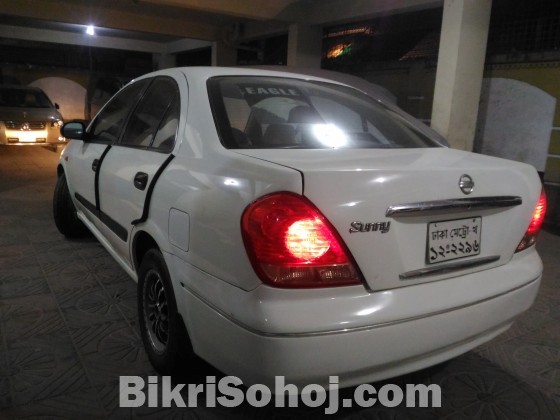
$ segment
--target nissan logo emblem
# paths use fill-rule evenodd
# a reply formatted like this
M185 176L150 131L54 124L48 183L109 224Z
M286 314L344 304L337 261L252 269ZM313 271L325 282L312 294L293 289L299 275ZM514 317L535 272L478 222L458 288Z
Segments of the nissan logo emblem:
M474 187L474 182L470 176L466 174L463 174L460 178L459 183L459 187L463 193L467 195L471 193L473 191Z

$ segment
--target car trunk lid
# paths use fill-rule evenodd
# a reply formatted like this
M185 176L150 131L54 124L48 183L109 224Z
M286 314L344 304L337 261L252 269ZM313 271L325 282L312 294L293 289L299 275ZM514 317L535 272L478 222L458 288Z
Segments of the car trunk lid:
M511 259L526 229L540 193L540 184L533 168L524 164L443 148L422 149L358 149L236 150L235 152L276 163L301 171L303 179L303 194L313 202L336 228L348 247L364 277L368 290L384 290L425 282L440 280L505 264ZM468 192L470 180L474 183L473 191Z

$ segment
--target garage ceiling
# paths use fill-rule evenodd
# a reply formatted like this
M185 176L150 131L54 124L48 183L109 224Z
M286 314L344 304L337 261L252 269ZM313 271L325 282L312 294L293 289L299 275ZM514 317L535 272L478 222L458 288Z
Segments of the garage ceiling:
M259 36L266 32L286 32L289 23L300 22L315 25L330 25L360 20L378 16L442 6L444 0L214 0L40 0L2 0L0 4L0 39L4 42L10 39L64 43L151 52L161 51L162 43L166 52L175 52L205 46L210 42L222 40L226 31L243 24L245 38ZM96 25L96 37L87 37L84 33L86 25Z

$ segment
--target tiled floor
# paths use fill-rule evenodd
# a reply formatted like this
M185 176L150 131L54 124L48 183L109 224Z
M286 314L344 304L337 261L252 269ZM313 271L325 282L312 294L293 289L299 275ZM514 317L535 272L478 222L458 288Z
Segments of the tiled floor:
M0 419L37 418L99 419L108 418L278 419L323 417L323 408L253 408L245 404L234 409L201 407L176 409L119 408L118 375L155 375L144 353L137 329L135 283L127 277L95 240L67 241L57 231L51 218L51 196L55 179L56 154L46 149L22 148L1 148L0 153ZM509 331L490 343L442 365L389 381L397 384L416 383L436 383L442 386L443 407L438 409L341 408L332 418L359 419L468 419L560 419L560 235L545 230L541 236L539 246L545 265L544 283L536 303ZM201 382L205 375L217 373L207 368L200 373ZM343 397L351 397L353 389L342 391Z

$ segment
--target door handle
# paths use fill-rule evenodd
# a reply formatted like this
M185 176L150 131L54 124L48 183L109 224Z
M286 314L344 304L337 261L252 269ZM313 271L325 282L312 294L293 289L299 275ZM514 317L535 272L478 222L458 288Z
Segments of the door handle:
M134 186L138 189L143 191L145 189L148 182L149 177L147 173L141 172L137 172L134 178Z
M99 159L94 159L92 163L92 165L91 167L94 172L98 172L97 171L99 167L99 161L100 163Z

